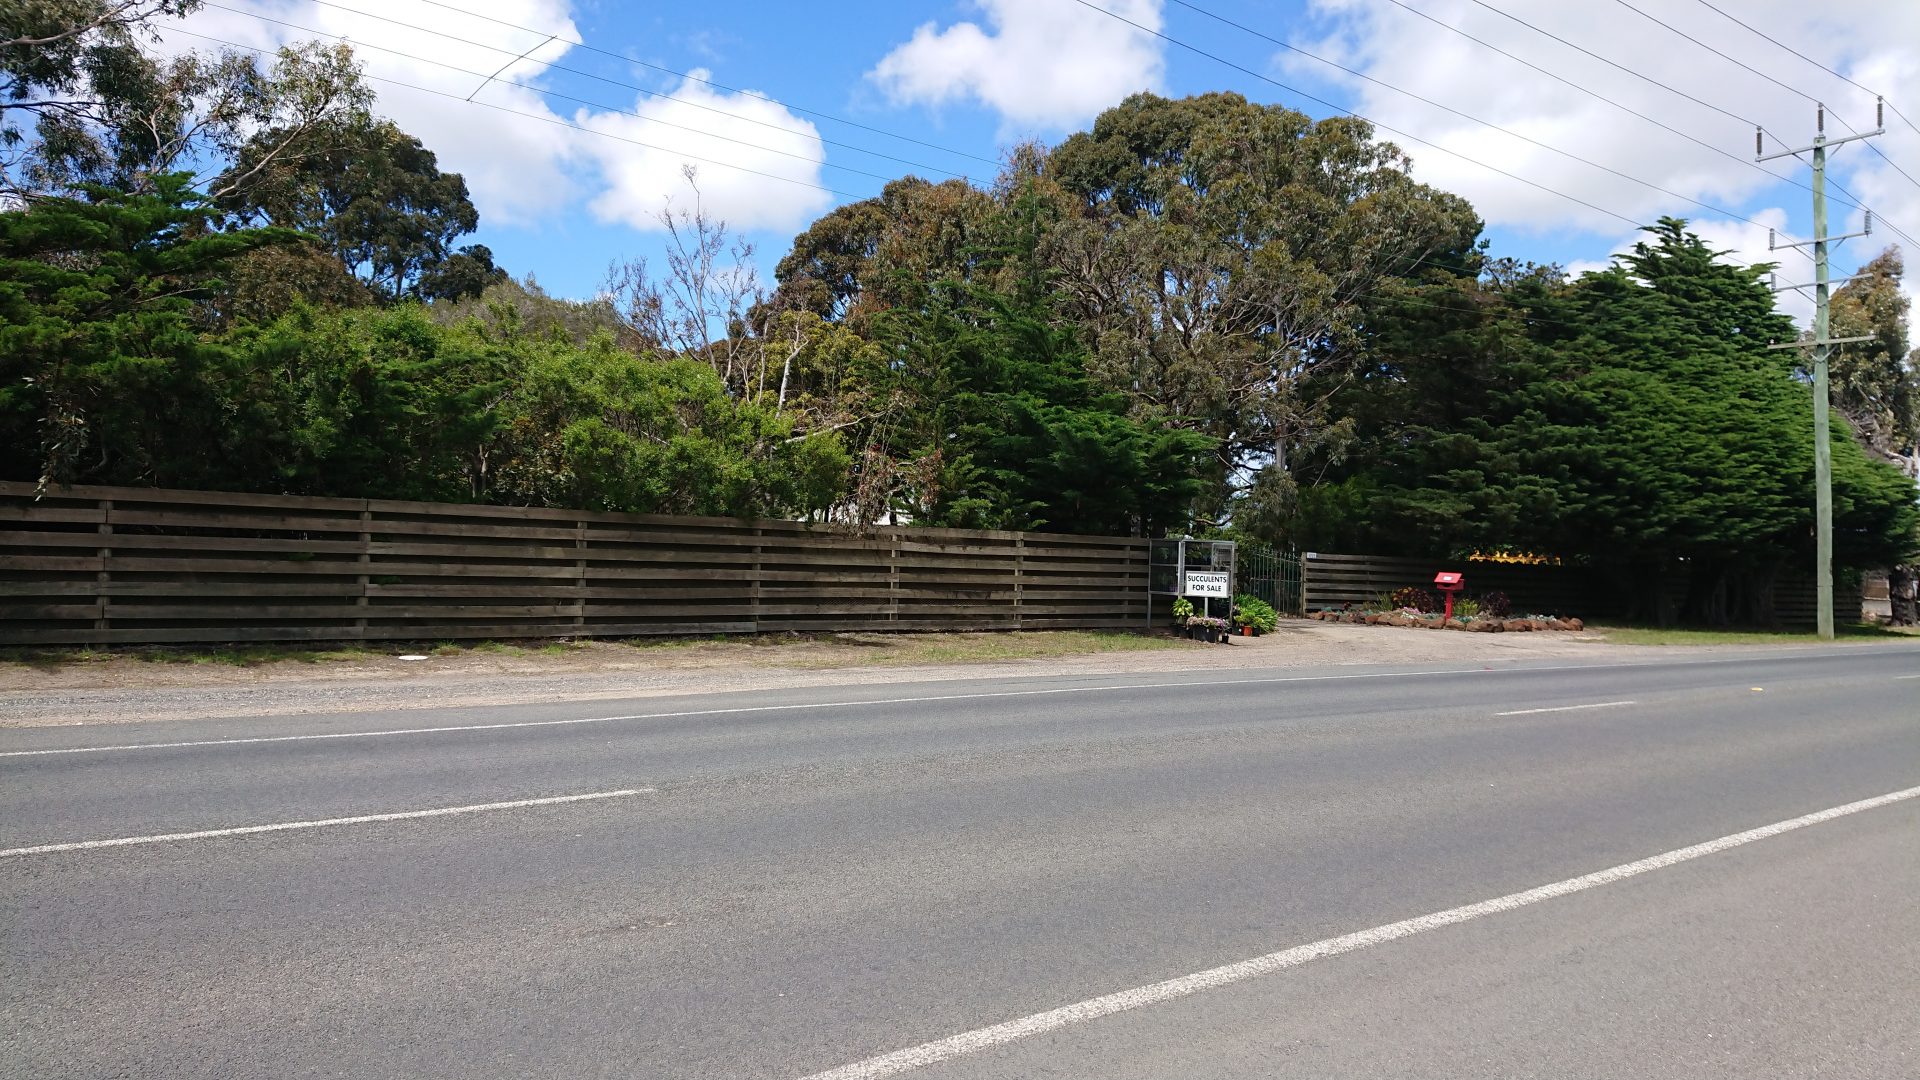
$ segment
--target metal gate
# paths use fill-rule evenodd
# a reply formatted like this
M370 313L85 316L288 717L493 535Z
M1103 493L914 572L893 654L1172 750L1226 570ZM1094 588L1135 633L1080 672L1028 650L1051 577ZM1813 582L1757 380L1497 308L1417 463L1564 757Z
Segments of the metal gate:
M1240 591L1254 596L1272 605L1278 613L1285 615L1304 615L1301 559L1298 552L1265 550L1242 546L1238 554L1238 586Z

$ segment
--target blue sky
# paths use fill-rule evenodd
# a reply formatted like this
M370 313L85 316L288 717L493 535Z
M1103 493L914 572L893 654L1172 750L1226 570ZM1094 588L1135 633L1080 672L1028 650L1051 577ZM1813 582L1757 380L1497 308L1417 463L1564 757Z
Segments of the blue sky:
M356 43L386 111L468 178L484 220L478 238L516 275L530 273L559 295L590 296L612 259L659 258L661 207L690 208L695 196L681 170L692 164L702 205L749 236L765 271L813 217L902 173L987 180L1003 148L1022 137L1057 141L1135 89L1178 95L1225 89L1324 116L1337 110L1137 31L1074 0L633 5L597 0L223 0L185 22L193 32L260 48L325 33ZM1278 81L1401 130L1419 178L1468 196L1487 222L1494 253L1590 268L1630 241L1635 223L1677 213L1743 261L1767 260L1766 228L1805 235L1809 193L1749 165L1755 122L1791 140L1810 136L1816 96L1857 126L1871 123L1872 97L1820 68L1823 63L1920 117L1920 5L1838 0L1817 9L1784 0L1715 1L1749 30L1699 0L1193 0L1193 5L1372 77L1371 83L1217 21L1176 0L1087 0ZM1858 225L1857 201L1920 237L1920 130L1891 117L1880 158L1856 146L1838 156L1835 226ZM1844 247L1837 264L1845 269L1894 239L1883 226L1873 240ZM1809 279L1806 259L1783 252L1783 278ZM1778 162L1773 172L1805 181L1806 169ZM1700 143L1631 115L1639 111ZM1545 67L1556 80L1493 50Z

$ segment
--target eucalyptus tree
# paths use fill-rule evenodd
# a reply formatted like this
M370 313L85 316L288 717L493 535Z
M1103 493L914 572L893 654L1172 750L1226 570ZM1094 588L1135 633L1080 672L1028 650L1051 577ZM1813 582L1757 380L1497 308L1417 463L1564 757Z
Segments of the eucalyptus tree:
M1407 156L1363 122L1342 116L1317 121L1289 108L1254 104L1234 93L1215 93L1176 100L1136 94L1031 164L1073 209L1050 234L1047 249L1069 312L1089 333L1093 377L1132 396L1141 415L1203 433L1215 439L1217 494L1201 512L1219 514L1233 498L1241 517L1277 523L1289 517L1300 480L1296 467L1302 456L1352 436L1328 408L1330 396L1366 362L1366 297L1389 281L1413 275L1473 276L1480 223L1466 201L1412 180Z

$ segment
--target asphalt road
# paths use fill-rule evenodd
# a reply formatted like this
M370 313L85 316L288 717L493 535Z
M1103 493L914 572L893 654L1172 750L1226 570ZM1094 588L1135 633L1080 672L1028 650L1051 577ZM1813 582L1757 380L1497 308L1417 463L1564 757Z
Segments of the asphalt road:
M0 730L0 1075L27 1077L932 1077L1920 1077L1920 654L1913 646L1876 646L1640 664L1516 665L1494 669L1286 671L876 686L646 701ZM1631 874L1608 869L1896 792L1901 798ZM1435 922L1404 922L1572 879L1588 884ZM1272 962L1252 977L1178 979L1263 957ZM1305 961L1286 951L1332 939L1347 951ZM181 838L178 834L291 824L300 828ZM582 801L492 806L586 794Z

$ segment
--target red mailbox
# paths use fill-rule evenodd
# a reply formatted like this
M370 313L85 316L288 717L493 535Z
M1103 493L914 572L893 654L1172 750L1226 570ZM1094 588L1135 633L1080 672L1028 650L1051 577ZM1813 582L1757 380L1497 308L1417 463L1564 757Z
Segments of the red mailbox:
M1435 587L1443 592L1446 600L1445 617L1451 618L1454 605L1455 594L1464 589L1463 576L1460 572L1438 572L1434 580Z

